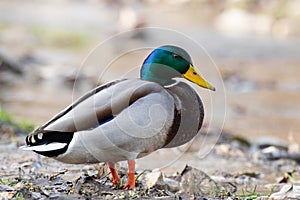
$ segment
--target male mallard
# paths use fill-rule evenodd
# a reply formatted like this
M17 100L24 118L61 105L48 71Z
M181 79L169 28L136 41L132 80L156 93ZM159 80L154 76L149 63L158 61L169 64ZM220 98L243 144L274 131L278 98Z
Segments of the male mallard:
M175 78L184 78L198 85L211 90L216 90L196 72L192 64L191 58L187 52L181 48L169 45L157 48L145 59L140 72L140 79L126 79L113 81L95 88L77 100L58 114L48 122L34 131L26 137L26 144L24 148L66 163L92 163L107 162L112 175L113 186L120 182L120 178L114 168L116 161L128 160L129 175L127 184L123 188L132 190L135 186L134 174L135 170L135 159L145 156L158 149L174 147L184 144L192 139L202 126L204 111L201 100L195 91L187 84Z

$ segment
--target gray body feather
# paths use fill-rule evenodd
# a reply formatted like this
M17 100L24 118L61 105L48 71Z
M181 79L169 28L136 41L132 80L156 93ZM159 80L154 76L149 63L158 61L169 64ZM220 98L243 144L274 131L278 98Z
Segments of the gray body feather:
M107 161L114 162L142 157L158 149L163 148L175 147L184 144L192 139L197 133L201 127L203 120L204 112L202 103L196 92L187 84L180 82L169 88L165 88L157 83L136 79L132 80L122 80L109 83L93 90L82 97L64 110L47 123L31 134L36 134L49 131L51 135L51 131L62 132L74 132L72 140L69 142L67 150L54 158L60 161L68 163L95 163ZM34 146L30 146L30 150L34 150Z

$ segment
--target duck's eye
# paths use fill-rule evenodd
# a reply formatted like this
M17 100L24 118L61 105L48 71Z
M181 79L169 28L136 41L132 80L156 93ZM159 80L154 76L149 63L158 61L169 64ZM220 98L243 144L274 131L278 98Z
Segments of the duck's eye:
M173 54L173 58L177 58L175 59L182 57L176 54Z

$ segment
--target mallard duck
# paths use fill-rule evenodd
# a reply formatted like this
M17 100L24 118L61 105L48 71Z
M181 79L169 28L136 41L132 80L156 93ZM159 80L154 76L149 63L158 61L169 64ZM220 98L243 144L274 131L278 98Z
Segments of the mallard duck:
M107 162L112 176L114 186L119 184L121 180L115 168L115 162L127 160L128 164L128 182L124 185L125 189L135 189L135 159L143 157L161 148L177 147L190 141L198 132L202 125L204 114L203 104L200 98L191 86L180 80L184 78L200 86L215 91L214 87L202 78L194 69L191 58L185 50L176 46L166 45L153 50L145 60L141 68L139 79L125 79L113 81L97 87L84 95L67 107L45 124L35 130L26 137L26 146L22 149L31 150L42 155L67 163L92 163Z

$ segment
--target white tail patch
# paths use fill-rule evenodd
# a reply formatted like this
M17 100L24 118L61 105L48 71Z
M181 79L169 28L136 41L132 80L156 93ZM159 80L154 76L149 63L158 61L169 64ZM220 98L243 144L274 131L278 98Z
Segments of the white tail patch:
M24 150L28 150L42 152L52 151L62 149L67 146L67 143L48 143L50 144L46 144L35 146L21 146L20 149Z
M43 136L43 133L39 133L37 136L39 140L42 140Z

